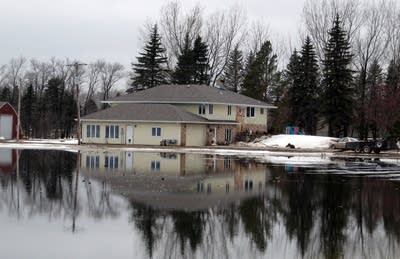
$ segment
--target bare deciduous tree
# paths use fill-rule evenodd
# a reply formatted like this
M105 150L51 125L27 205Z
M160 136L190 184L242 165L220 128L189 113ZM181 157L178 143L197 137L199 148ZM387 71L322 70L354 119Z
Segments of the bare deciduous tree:
M246 17L243 11L238 7L233 7L227 11L216 12L208 17L207 20L205 32L205 37L208 47L209 70L210 80L210 84L214 85L219 76L222 74L228 62L229 56L235 45L243 39L244 33L243 33L246 22Z
M394 1L388 1L386 5L386 20L385 22L386 34L388 38L388 46L387 59L389 60L393 59L397 63L400 58L400 10L398 4Z
M202 22L202 11L199 5L197 5L186 13L183 13L180 2L176 1L171 1L162 7L161 12L160 28L161 28L163 42L168 56L169 64L168 63L170 69L176 62L178 57L183 51L186 35L188 37L190 46L193 43L197 36L201 34Z
M100 82L101 90L103 94L103 101L108 99L111 90L119 80L121 80L124 76L124 72L123 74L124 66L119 63L108 63L104 61L98 61L98 65L100 68Z
M15 58L11 59L10 63L9 63L7 75L8 79L8 83L12 88L12 90L11 103L15 105L17 103L18 93L18 87L22 87L22 85L20 85L23 80L24 76L24 68L26 63L26 59L23 57L17 57L19 58Z
M250 47L249 51L253 53L257 53L258 52L265 41L270 40L270 30L269 26L261 21L257 21L253 22L249 29L248 36L249 41L248 43Z
M86 94L84 98L84 109L85 109L84 113L86 114L86 108L88 104L93 97L95 93L97 90L98 85L100 81L100 75L104 66L104 61L99 60L97 61L89 64L87 69L86 72L86 86L87 84Z
M344 28L348 35L348 41L352 44L362 24L361 5L359 0L308 0L305 4L302 13L306 31L315 46L317 55L321 62L324 58L324 48L328 40L328 31L332 26L334 18L337 14L340 16L344 24Z

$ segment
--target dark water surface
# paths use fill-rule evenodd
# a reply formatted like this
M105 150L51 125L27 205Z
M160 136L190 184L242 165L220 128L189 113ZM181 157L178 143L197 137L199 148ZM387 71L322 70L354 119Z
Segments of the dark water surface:
M60 151L16 150L0 150L0 258L400 258L400 160L391 159L363 159L359 158L337 159L322 157L249 157L193 154L149 153L98 150L76 153Z

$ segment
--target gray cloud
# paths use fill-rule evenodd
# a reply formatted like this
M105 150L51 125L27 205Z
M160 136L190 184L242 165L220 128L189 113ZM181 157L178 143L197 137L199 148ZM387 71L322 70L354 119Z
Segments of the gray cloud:
M167 2L163 0L150 0L144 1L128 0L15 0L0 0L0 65L8 62L12 57L23 56L29 58L47 59L51 57L65 57L76 58L88 62L101 58L111 61L117 61L127 66L135 57L140 46L138 39L140 34L139 30L146 20L157 20L161 6ZM300 18L303 0L282 0L278 1L246 0L231 1L227 0L203 0L200 5L204 7L204 12L208 13L237 4L245 8L249 19L260 19L269 24L272 31L281 33L285 35L297 33L298 23ZM190 8L199 1L186 0L182 2L184 8Z

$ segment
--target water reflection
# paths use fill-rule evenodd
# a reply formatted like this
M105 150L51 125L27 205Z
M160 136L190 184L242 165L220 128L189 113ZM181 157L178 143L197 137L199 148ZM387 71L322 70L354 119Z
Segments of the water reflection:
M399 176L399 162L392 160L368 160L318 158L306 160L278 157L255 158L192 154L152 153L138 153L118 151L91 151L80 154L57 151L24 150L20 153L12 150L0 151L0 223L1 233L0 256L6 258L30 258L33 254L45 258L63 257L86 258L90 255L100 258L120 257L145 258L375 258L400 258L400 184L396 180ZM40 236L44 234L47 243L54 244L53 240L75 244L73 251L61 249L54 245L47 246L29 238L29 257L24 250L27 245L19 237ZM23 242L22 248L16 249L15 244ZM113 249L109 244L118 245L118 249ZM35 228L38 223L41 229Z

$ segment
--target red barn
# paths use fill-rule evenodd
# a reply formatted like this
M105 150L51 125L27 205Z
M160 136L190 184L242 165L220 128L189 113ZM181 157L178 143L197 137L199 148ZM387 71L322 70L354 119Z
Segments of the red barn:
M17 135L17 130L18 118L16 110L7 102L0 102L0 138L3 139L16 139Z

